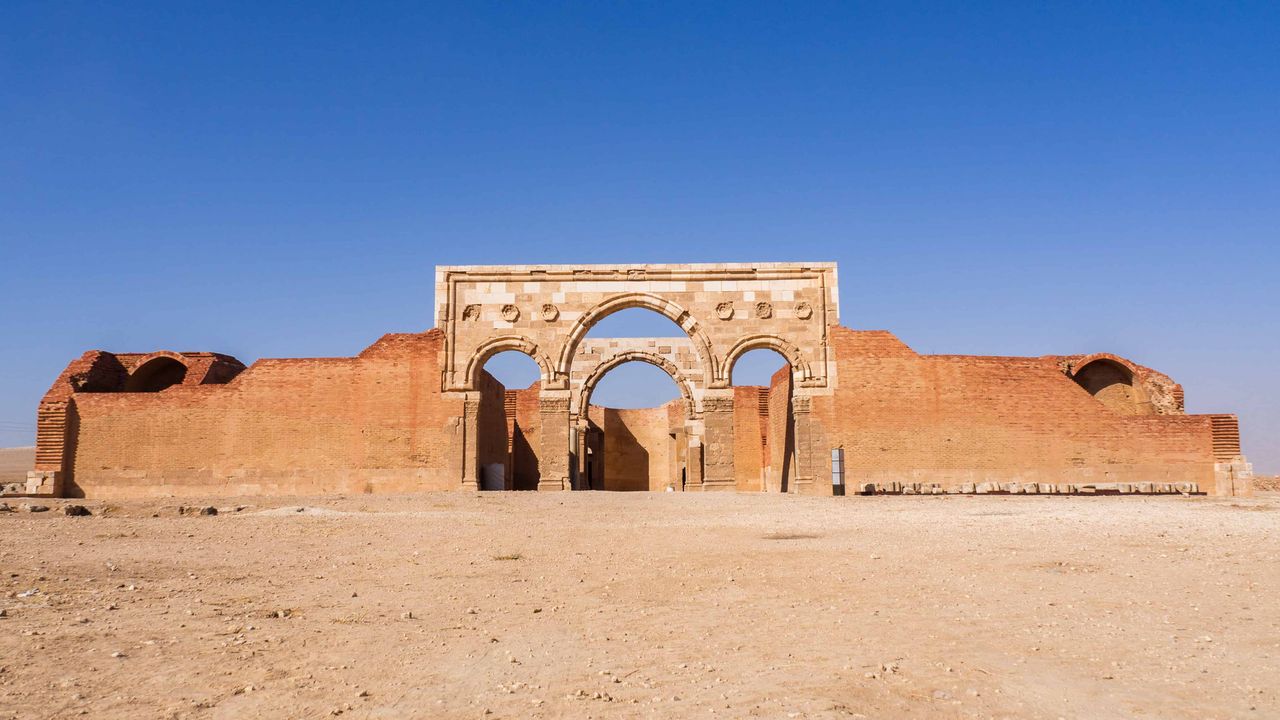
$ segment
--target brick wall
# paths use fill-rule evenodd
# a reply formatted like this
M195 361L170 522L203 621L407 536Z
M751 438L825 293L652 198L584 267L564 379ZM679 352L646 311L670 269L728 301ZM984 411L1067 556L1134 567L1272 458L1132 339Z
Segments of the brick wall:
M740 491L759 491L763 489L762 475L763 471L764 431L767 418L761 411L760 397L765 388L754 386L735 386L734 392L734 461L736 488Z
M1211 493L1214 481L1212 433L1208 416L1133 416L1112 411L1063 374L1053 359L918 355L887 333L832 328L831 338L838 365L839 391L833 396L817 396L813 401L815 418L824 426L828 444L844 446L847 482L935 482L947 485L969 482L1196 482ZM830 484L829 468L814 484Z
M590 420L603 430L604 480L602 489L611 491L664 490L669 482L679 483L678 469L673 473L673 446L669 404L653 408L633 409L617 409L591 406L589 411ZM683 404L683 400L675 400L675 404Z
M185 354L194 368L201 361L208 372L189 372L181 385L150 393L113 391L146 356L91 352L71 364L43 401L37 467L66 467L68 494L102 497L214 494L291 494L456 489L462 476L463 402L440 393L442 333L434 331L420 334L387 335L354 358L262 360L224 384L207 384L218 367L234 372L234 360L210 354ZM734 388L733 478L739 490L780 489L802 475L813 483L801 492L830 492L829 449L844 446L847 483L930 482L946 485L987 482L1196 482L1208 493L1215 490L1214 462L1227 463L1240 454L1232 416L1134 415L1111 410L1064 374L1061 359L918 355L888 332L832 328L830 334L839 384L835 394L811 397L812 415L798 427L788 421L792 390L788 367L775 374L768 389ZM604 455L606 487L664 489L669 480L677 484L685 439L683 400L657 409L590 411L606 435ZM478 381L481 463L501 462L510 469L508 487L536 488L542 449L538 386L510 394L485 374ZM813 467L796 467L796 442L815 447L803 455Z
M70 494L112 497L175 494L278 494L453 489L461 475L459 421L463 403L445 398L439 391L440 331L386 336L355 358L261 360L226 385L179 385L158 393L76 393L71 402Z
M528 388L514 391L515 398L515 415L511 438L513 470L512 490L536 490L540 479L540 463L538 454L541 447L541 422L539 401L540 383L536 382Z
M794 475L794 447L793 426L790 420L791 369L789 365L785 365L772 376L767 397L767 431L766 444L769 451L765 471L765 480L768 491L773 492L787 491L791 489L791 481Z

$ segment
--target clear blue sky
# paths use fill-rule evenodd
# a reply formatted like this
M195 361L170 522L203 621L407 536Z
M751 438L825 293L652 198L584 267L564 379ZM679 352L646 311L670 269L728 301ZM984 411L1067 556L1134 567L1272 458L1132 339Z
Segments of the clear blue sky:
M241 357L351 355L386 332L429 328L435 263L734 261L809 259L839 261L843 322L852 328L888 328L921 353L1032 354L1112 351L1160 369L1184 384L1190 411L1235 411L1242 419L1245 448L1260 470L1280 473L1280 3L1004 3L908 4L406 3L80 4L8 1L0 14L0 445L29 444L37 400L67 361L86 350L214 349Z

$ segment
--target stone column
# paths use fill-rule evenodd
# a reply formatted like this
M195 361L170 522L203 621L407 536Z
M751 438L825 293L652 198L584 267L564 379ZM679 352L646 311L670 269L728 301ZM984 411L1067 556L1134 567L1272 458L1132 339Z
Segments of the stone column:
M686 491L696 491L702 489L703 479L703 448L701 436L690 435L686 458L686 474L684 486L676 489Z
M581 490L586 488L585 472L587 447L587 421L580 419L573 424L571 436L571 446L570 485L572 490Z
M569 466L570 451L569 394L568 390L544 390L539 394L541 430L541 446L539 456L540 479L537 490L543 491L570 489Z
M734 397L732 388L707 389L703 399L705 435L703 442L703 456L704 476L699 490L730 490L736 487L734 460Z
M821 439L811 411L811 399L808 395L798 394L792 398L793 431L795 458L795 474L792 480L792 492L808 494L830 494L830 478L829 457L821 445Z
M478 424L481 396L479 392L469 391L461 393L463 410L459 430L462 455L460 479L461 489L475 491L479 489L478 479L480 470L478 463L479 444L478 439Z

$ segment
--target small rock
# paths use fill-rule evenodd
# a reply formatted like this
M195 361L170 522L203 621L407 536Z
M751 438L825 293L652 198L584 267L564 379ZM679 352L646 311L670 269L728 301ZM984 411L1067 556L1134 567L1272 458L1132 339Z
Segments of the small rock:
M50 509L48 506L36 504L24 504L20 506L22 510L34 513L46 512Z
M33 596L40 593L39 588L33 588L26 591L21 592L16 595L16 597L21 598L25 598Z
M84 505L66 505L63 509L64 514L67 516L89 516L92 514Z
M218 514L218 511L216 507L209 506L202 508L198 513L203 516L214 516Z
M414 619L413 613L410 611L406 611L401 614L401 619L409 620Z
M111 654L111 657L116 658L124 658L128 656L120 651L116 651Z

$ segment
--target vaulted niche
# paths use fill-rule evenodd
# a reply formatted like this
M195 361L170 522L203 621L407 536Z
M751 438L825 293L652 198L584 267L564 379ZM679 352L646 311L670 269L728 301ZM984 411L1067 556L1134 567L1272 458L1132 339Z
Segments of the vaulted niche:
M1140 415L1153 414L1153 409L1142 390L1135 382L1133 372L1122 364L1106 359L1097 359L1077 370L1073 376L1074 381L1101 403L1115 412L1128 415Z
M124 387L124 392L158 392L174 385L182 383L187 373L187 366L175 359L169 357L161 356L149 360L133 370L126 379Z

